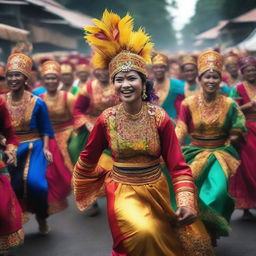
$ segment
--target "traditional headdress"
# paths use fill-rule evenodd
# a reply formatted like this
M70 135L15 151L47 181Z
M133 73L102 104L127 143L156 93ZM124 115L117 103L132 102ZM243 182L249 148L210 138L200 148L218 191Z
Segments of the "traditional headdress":
M84 59L80 59L77 65L76 66L76 72L81 72L85 71L86 72L90 72L91 70L90 64L88 60Z
M160 52L154 52L151 59L152 63L152 65L160 65L158 64L168 66L168 62L169 62L168 56L167 56L164 54Z
M239 56L231 52L231 53L224 58L224 64L225 66L231 64L238 64L239 58Z
M211 50L207 50L199 55L197 64L198 68L199 76L203 74L205 72L209 70L212 71L216 71L221 74L222 70L223 63L221 54L215 51Z
M250 65L256 66L256 60L255 58L251 56L246 56L248 57L244 57L240 59L239 60L239 67L241 71L248 66L252 66Z
M18 42L12 49L12 54L17 53L24 53L22 54L30 55L33 49L33 46L30 42L26 41L21 41L23 42Z
M84 29L86 33L85 37L88 43L90 44L94 51L92 62L94 68L109 68L111 78L119 72L122 71L129 71L134 70L147 75L146 68L146 63L150 63L150 55L153 45L150 41L150 37L146 34L142 28L139 28L138 31L133 31L133 18L128 14L121 19L117 14L105 10L101 20L93 19L94 26L87 27Z
M28 78L29 78L31 74L32 64L32 59L28 56L24 54L20 53L15 53L11 55L10 55L7 61L6 70L6 72L11 71L16 71L20 72L26 76Z
M187 64L192 64L196 66L197 66L197 61L196 57L189 55L185 56L181 59L181 66L183 66Z
M60 67L61 69L61 74L73 73L73 67L70 63L66 61L67 62L62 62Z
M49 74L54 74L59 75L61 71L60 66L60 64L58 62L51 60L44 62L41 67L41 75L43 76Z

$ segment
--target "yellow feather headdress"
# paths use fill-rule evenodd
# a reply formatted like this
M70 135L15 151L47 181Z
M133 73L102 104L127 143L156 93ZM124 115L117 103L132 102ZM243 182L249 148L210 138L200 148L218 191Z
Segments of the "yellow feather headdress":
M146 64L150 62L153 44L150 40L150 36L146 34L142 28L139 28L138 31L133 31L133 18L128 14L121 19L119 15L105 10L101 20L93 19L94 26L85 27L85 38L90 46L91 46L94 52L92 59L93 68L109 68L111 77L121 71L126 71L135 70L141 72L146 75Z

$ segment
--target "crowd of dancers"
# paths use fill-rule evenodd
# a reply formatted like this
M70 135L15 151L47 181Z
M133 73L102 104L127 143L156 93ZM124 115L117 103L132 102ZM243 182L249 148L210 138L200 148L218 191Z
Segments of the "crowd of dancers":
M172 58L163 52L155 51L148 35L141 29L133 31L133 19L129 14L122 18L106 10L101 20L94 20L94 26L85 28L86 39L93 50L92 57L75 54L58 57L45 57L37 61L16 48L5 64L0 65L0 135L0 255L23 243L24 235L22 227L33 212L38 223L40 234L46 235L51 231L46 219L51 215L68 208L67 198L73 189L75 199L80 210L87 209L89 216L96 216L99 211L97 197L106 196L108 217L113 239L113 256L130 255L164 256L214 255L213 247L217 245L217 238L229 235L231 216L235 208L244 210L243 218L249 220L254 217L250 210L256 207L256 97L256 59L245 52L233 51L222 55L218 50L208 50L198 54L185 54Z

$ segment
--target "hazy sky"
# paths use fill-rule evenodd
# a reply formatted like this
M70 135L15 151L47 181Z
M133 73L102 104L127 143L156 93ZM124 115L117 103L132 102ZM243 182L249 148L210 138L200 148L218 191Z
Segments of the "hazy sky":
M169 10L175 18L174 21L173 25L176 30L180 30L189 20L190 17L193 16L195 9L195 5L197 1L198 0L176 0L177 4L177 9L169 9Z

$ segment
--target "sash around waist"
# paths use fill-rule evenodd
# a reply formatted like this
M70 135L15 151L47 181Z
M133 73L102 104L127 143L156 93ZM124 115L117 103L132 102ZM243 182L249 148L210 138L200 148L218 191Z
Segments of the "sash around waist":
M16 132L16 134L18 138L19 141L22 142L32 141L42 139L42 136L36 131L32 131L28 132Z
M51 122L54 130L54 132L59 132L69 129L73 128L73 121L68 121L64 122Z
M161 175L161 171L160 160L158 159L154 161L147 163L124 163L114 162L112 172L112 177L114 181L126 184L135 185L143 185L155 183L160 177Z
M227 136L211 137L204 137L192 136L192 140L190 144L190 145L195 146L206 148L215 148L224 146L227 140Z

